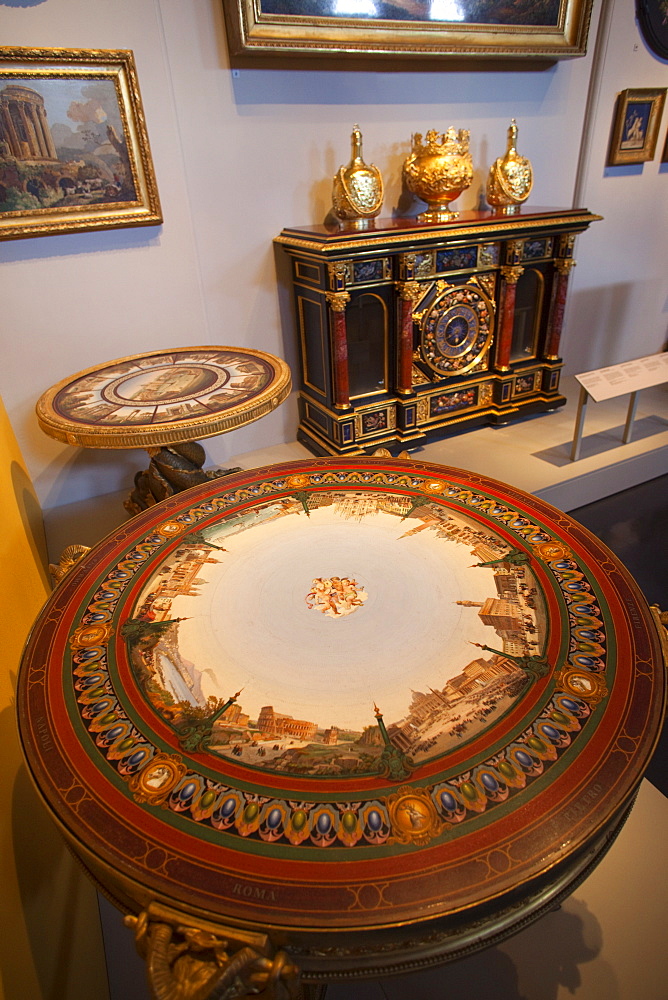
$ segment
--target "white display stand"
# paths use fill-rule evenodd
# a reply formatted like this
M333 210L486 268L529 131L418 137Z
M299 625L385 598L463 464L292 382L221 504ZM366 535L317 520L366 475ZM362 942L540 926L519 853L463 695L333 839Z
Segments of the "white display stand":
M637 403L637 393L642 389L656 386L668 381L668 353L663 353L580 374L575 376L580 386L580 394L571 453L571 461L579 459L583 425L589 398L598 402L630 393L630 398L623 438L623 443L628 443L631 439Z

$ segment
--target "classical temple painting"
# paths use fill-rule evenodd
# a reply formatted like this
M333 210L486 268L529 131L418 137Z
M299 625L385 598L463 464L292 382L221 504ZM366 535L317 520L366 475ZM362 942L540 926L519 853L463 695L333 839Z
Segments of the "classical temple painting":
M261 501L208 527L185 532L139 590L123 632L134 677L151 706L175 732L185 750L205 750L262 770L326 777L385 773L389 767L409 769L459 748L514 708L540 674L547 637L545 599L527 559L476 517L425 499L360 491L304 493Z
M8 211L135 200L136 194L114 81L102 79L85 82L27 77L17 78L0 89L0 149L3 192L2 210Z
M37 235L86 228L154 223L161 220L157 194L131 52L79 52L75 50L0 49L0 233L9 236Z

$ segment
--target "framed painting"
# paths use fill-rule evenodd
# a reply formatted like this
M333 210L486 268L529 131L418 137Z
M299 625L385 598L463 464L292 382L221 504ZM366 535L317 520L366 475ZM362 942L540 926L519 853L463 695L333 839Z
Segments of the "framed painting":
M660 122L666 95L666 88L658 89L627 89L618 96L607 163L609 165L636 164L654 159Z
M160 224L162 217L132 51L14 48L0 47L0 238L5 239L67 233L76 231Z
M637 17L642 34L647 44L655 54L664 59L668 59L668 0L637 0Z
M551 59L585 55L592 0L515 0L512 4L499 0L224 0L223 5L230 49L233 55L336 55L422 57L539 57Z

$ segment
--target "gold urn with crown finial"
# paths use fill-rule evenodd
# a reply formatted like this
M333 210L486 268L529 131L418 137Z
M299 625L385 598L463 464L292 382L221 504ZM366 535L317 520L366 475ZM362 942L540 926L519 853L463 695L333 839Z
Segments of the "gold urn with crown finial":
M516 147L518 131L516 120L512 118L507 135L507 149L504 156L496 159L490 170L487 182L486 197L488 204L506 214L512 214L520 211L520 206L529 196L533 183L533 173L530 160L518 154Z
M458 213L451 211L448 205L470 186L473 178L473 164L469 149L470 131L451 127L441 134L434 130L427 131L423 145L421 132L412 136L412 151L405 161L403 167L403 175L407 188L427 203L427 210L418 216L418 221L432 223L447 221L457 217Z
M373 224L373 219L379 214L383 200L383 183L381 174L376 166L364 162L362 155L362 134L359 126L355 123L351 136L351 159L348 165L340 167L333 180L333 210L335 215L346 225L352 228L365 228Z

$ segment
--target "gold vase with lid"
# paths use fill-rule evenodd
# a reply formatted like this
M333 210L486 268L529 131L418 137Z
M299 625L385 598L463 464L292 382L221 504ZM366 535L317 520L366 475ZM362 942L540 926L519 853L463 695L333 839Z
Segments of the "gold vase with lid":
M379 214L384 197L382 176L376 166L364 162L362 154L362 134L359 126L355 123L351 136L351 159L348 165L340 167L333 180L333 212L347 226L351 228L366 228L373 224L373 219Z
M407 188L427 203L427 210L417 216L419 222L436 223L452 220L459 214L450 210L449 204L471 185L473 177L473 166L469 146L470 131L463 129L457 130L451 126L445 133L440 134L434 129L427 131L424 144L420 132L413 135L411 153L404 162L403 175Z
M533 183L532 165L528 159L518 154L516 146L518 131L516 120L512 118L507 135L507 149L504 156L496 159L489 172L486 190L486 197L488 204L506 214L512 214L518 212L522 203L527 199L531 191Z

